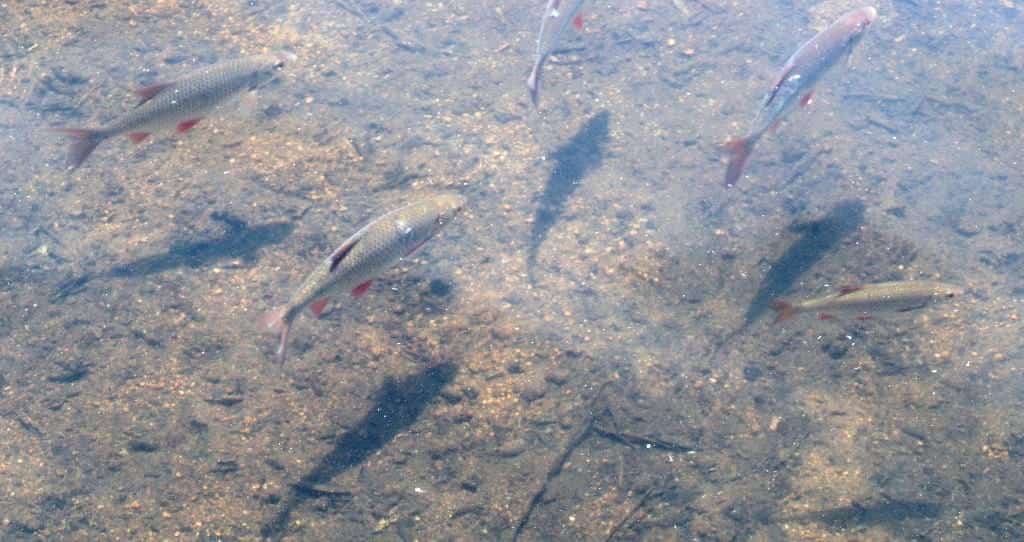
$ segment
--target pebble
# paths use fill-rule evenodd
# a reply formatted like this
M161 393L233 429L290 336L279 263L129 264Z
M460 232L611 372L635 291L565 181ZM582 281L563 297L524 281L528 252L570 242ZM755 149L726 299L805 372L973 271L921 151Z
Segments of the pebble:
M525 384L520 391L520 397L527 402L532 402L541 399L546 394L547 388L546 383L542 381L532 381Z
M505 442L498 449L498 454L499 456L508 458L515 457L523 453L526 449L526 443L521 439L516 438Z
M545 376L545 380L558 386L564 385L569 379L571 375L567 369L556 368L549 371Z

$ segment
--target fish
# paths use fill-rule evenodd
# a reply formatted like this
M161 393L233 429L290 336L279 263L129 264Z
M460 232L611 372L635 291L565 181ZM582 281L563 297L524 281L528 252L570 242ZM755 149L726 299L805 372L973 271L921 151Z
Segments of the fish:
M778 75L773 86L765 96L747 135L731 139L723 146L730 155L725 177L725 186L734 186L741 176L747 161L756 143L769 130L774 131L784 118L798 106L807 106L812 101L815 84L843 58L848 57L863 37L867 29L878 17L876 8L868 6L847 12L829 26L802 45L787 61Z
M770 304L777 314L776 322L785 321L801 313L812 312L820 312L820 319L825 320L835 318L829 313L838 311L857 313L860 319L870 319L873 314L886 311L905 312L926 307L934 303L963 295L965 290L961 286L931 281L897 281L876 283L858 286L844 286L836 293L823 297L797 302L790 302L782 300L775 300Z
M346 295L357 299L366 293L377 276L403 259L409 257L453 219L465 206L466 200L460 194L438 194L389 212L369 222L350 237L315 267L291 296L287 303L272 310L263 317L261 324L265 331L280 336L276 356L280 364L284 362L291 327L295 319L307 307L318 318L324 311L331 296Z
M535 107L539 106L539 96L541 71L545 62L558 45L560 36L571 23L578 30L582 30L583 24L581 10L586 0L549 0L545 9L537 41L537 46L535 62L527 80L527 87L530 93L531 100Z
M124 134L134 143L140 143L157 130L173 127L180 133L186 133L217 107L233 96L245 90L253 90L272 80L285 65L284 60L275 56L261 55L230 61L200 69L175 81L159 83L140 88L134 92L141 99L134 109L104 126L91 128L60 127L54 130L72 137L67 160L68 169L74 170L81 166L99 144L108 139Z

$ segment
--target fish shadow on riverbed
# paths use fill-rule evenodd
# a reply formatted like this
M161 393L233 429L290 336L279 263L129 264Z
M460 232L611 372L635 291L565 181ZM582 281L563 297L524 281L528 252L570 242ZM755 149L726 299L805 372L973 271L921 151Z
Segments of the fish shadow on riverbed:
M798 281L800 277L837 246L842 239L859 228L864 221L864 204L856 200L847 200L837 204L826 216L816 221L795 224L789 229L801 235L772 265L761 282L757 292L746 312L743 325L736 333L745 330L769 309L771 301L784 295Z
M336 439L333 449L310 471L294 484L281 509L262 529L262 537L279 540L285 533L293 510L305 501L325 497L332 503L349 500L352 496L347 492L324 489L318 486L328 483L341 473L362 463L371 455L385 446L398 434L413 424L445 387L454 379L457 368L450 362L431 366L415 374L400 380L388 379L377 393L375 403L361 421Z
M89 282L96 279L140 277L182 267L199 268L219 260L240 258L254 261L256 253L263 247L281 242L291 234L295 226L289 222L269 223L251 226L241 219L227 213L214 212L210 217L226 225L226 231L220 237L200 241L172 244L166 253L144 257L97 274L86 274L66 280L59 285L51 298L51 302L59 302L70 296L83 292Z
M598 113L588 120L574 136L551 155L553 167L543 192L539 197L538 207L534 215L529 247L527 257L527 267L531 282L539 249L551 229L558 220L568 199L587 175L601 165L604 153L604 148L609 138L609 130L610 112L605 110Z
M933 502L921 501L887 500L881 503L866 505L855 503L851 505L806 514L791 519L796 521L824 523L834 529L843 530L863 526L890 526L907 520L933 519L939 517L942 512L942 506Z

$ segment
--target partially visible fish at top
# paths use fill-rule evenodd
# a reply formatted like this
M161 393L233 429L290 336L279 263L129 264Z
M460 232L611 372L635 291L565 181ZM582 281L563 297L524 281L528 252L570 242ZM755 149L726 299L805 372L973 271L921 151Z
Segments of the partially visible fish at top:
M436 234L456 216L465 205L465 198L456 194L439 194L389 212L375 219L353 234L308 275L287 303L269 312L261 323L267 332L279 335L279 345L276 353L278 361L283 363L292 322L307 306L315 316L321 316L331 296L348 295L357 298L366 293L374 278L404 258L409 256Z
M788 60L782 69L773 86L765 96L747 136L731 139L724 146L731 154L725 177L725 186L733 186L740 178L748 158L758 140L769 130L773 130L797 105L806 106L811 102L815 86L824 75L843 58L849 55L862 38L866 30L877 18L877 10L869 5L846 13L824 30L802 45Z
M539 98L541 71L546 60L558 46L560 36L571 23L580 31L583 26L583 22L581 10L586 0L549 0L545 9L537 41L537 46L535 62L527 80L527 84L534 107L539 105Z
M951 299L964 294L964 289L956 285L931 281L895 281L843 287L837 293L818 298L796 302L778 300L772 301L772 307L777 313L777 322L786 320L800 313L811 312L820 312L820 319L831 319L833 312L856 313L860 319L873 317L877 313L888 311L905 312L925 307L939 301Z
M102 127L88 128L72 128L64 127L55 129L73 138L67 160L69 168L75 169L81 165L98 145L106 140L125 133L133 143L141 143L154 131L175 127L180 134L186 132L218 106L233 96L246 90L253 90L273 79L285 64L284 59L274 56L253 56L206 67L175 81L160 83L141 88L135 91L141 100L134 109Z

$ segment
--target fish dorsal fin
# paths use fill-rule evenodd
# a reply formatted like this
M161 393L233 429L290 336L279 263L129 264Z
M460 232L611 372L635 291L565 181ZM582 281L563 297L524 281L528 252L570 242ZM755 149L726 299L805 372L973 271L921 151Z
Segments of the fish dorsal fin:
M158 83L137 89L133 92L140 98L138 105L141 105L152 99L162 91L173 85L173 83Z
M787 65L779 75L777 78L773 87L765 96L762 105L762 107L767 105L773 101L782 85L790 76L796 67L794 66Z
M838 296L844 296L858 291L862 289L863 287L859 285L845 285L840 287Z
M337 249L335 251L330 257L331 264L329 269L331 272L335 271L342 261L351 251L357 244L360 238L350 238Z

